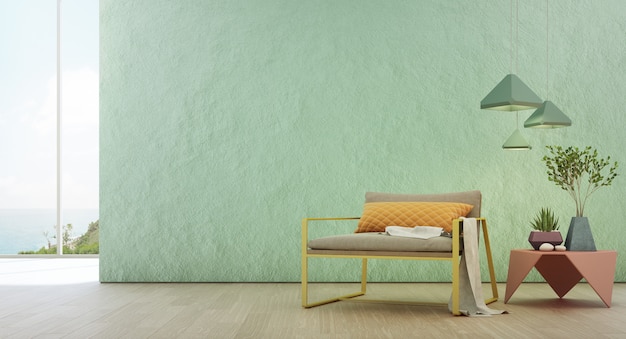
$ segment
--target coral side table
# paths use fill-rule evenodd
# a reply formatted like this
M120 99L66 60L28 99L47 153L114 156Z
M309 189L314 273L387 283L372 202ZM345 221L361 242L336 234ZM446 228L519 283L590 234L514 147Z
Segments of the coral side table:
M535 267L554 291L561 298L567 294L583 277L589 284L602 300L607 307L611 307L611 301L617 255L617 251L544 251L519 249L510 251L509 268L504 302L507 303L531 269Z

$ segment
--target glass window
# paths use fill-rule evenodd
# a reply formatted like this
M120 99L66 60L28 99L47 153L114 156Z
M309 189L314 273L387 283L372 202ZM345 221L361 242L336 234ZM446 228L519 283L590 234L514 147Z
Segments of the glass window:
M79 250L83 253L91 253L98 248L91 242L95 239L82 239L83 244L76 244L80 237L88 232L90 224L98 222L99 182L99 67L99 33L98 0L62 0L62 7L62 104L62 173L63 225L72 224L69 246L72 252ZM88 233L87 238L98 237Z
M56 246L57 138L57 77L57 0L32 0L10 1L0 0L0 89L0 198L0 255L35 252ZM74 247L75 239L87 232L89 225L98 222L98 4L98 0L65 0L61 2L62 108L62 197L63 215L62 224L67 231L71 225L72 233L65 233L70 247Z

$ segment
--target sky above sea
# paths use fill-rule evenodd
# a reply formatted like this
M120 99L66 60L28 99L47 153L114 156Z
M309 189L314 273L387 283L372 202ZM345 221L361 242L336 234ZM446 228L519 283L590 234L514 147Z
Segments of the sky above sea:
M57 187L57 0L0 0L0 99L0 209L55 208ZM61 75L61 106L62 174L63 208L76 208L97 209L99 192L99 168L98 163L99 143L99 0L62 0L61 5L60 53Z

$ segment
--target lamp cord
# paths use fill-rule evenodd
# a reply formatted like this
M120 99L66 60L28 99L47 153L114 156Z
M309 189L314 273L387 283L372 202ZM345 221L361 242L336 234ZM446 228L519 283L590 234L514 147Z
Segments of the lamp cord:
M516 46L515 65L515 72L517 73L519 72L518 65L519 45L519 0L516 0Z
M549 9L549 5L548 0L546 0L546 101L548 100L549 88L549 12L548 14Z
M513 74L513 55L514 51L513 38L513 0L510 0L510 73Z

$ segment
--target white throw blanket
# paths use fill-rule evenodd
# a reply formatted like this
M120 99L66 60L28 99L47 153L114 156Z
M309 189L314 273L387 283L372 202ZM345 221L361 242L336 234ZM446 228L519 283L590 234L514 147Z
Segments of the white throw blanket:
M465 315L472 316L490 316L490 315L507 313L506 311L490 309L485 303L482 290L478 248L478 236L479 230L477 222L475 218L463 218L463 223L464 247L462 257L460 263L460 312ZM452 304L451 299L448 305L449 310L452 311Z
M386 233L391 236L409 237L412 238L427 239L437 237L441 235L443 228L439 227L429 226L417 226L412 228L400 226L387 226L385 229Z

